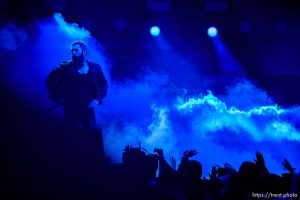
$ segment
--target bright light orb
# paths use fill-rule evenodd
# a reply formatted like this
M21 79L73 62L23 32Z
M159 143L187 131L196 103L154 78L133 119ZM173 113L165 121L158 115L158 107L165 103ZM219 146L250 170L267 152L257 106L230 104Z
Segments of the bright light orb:
M160 28L156 26L152 26L150 29L150 34L153 36L158 36L160 33Z
M210 37L214 37L217 36L218 32L217 28L215 27L210 27L209 29L208 27L207 33Z

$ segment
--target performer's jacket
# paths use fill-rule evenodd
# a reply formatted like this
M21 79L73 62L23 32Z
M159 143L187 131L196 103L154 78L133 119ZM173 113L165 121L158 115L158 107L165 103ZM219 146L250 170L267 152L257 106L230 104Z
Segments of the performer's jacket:
M64 105L71 106L85 106L93 99L98 99L100 105L107 93L108 85L100 65L92 62L88 61L89 70L87 74L83 75L79 74L77 69L71 61L67 62L61 62L60 66L51 71L47 77L46 82L46 86L48 91L49 99L55 102L64 101Z

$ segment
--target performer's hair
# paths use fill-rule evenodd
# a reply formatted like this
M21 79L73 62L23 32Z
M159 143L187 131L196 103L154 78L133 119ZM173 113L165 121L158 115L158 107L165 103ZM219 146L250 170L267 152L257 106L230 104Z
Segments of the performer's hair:
M87 46L83 41L79 40L75 41L72 43L72 46L76 45L80 45L81 49L87 53Z

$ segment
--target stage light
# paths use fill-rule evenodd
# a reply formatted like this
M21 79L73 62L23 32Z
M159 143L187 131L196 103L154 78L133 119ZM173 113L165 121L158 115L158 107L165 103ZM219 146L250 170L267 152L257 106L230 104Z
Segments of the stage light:
M210 37L214 37L217 36L218 32L217 28L215 27L210 27L209 29L208 27L207 33Z
M156 26L152 26L150 30L150 34L153 36L158 36L160 33L160 28Z

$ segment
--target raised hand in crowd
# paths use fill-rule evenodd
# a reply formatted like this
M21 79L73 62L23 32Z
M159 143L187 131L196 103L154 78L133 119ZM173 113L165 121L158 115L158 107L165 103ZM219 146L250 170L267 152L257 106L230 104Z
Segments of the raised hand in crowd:
M177 167L175 158L172 156L170 158L170 166L175 170L176 170L176 166Z
M223 167L219 167L218 170L218 177L225 176L231 176L237 173L237 172L233 167L231 164L227 163L225 163Z
M124 149L124 152L127 152L131 150L132 148L132 146L130 145L126 145Z
M164 187L165 186L169 186L175 184L176 174L176 169L175 169L169 165L169 164L165 159L163 153L163 149L159 148L155 148L154 151L158 157L159 161L159 172L158 181L160 185Z
M197 152L196 150L187 150L183 152L183 156L180 163L178 168L177 171L181 174L183 173L185 165L186 165L189 160L189 158L194 156L198 153Z
M211 173L209 173L210 180L214 180L217 179L218 169L218 167L217 166L213 166L211 170Z
M269 172L267 168L266 167L263 155L261 152L257 151L256 154L256 159L254 161L260 172L260 173L264 173L269 174Z
M163 151L161 148L155 148L154 150L155 154L156 152L157 154L160 158L164 158Z
M261 152L257 151L256 154L256 159L254 159L254 162L259 166L265 166L265 162L263 156Z
M283 162L282 163L285 169L289 171L290 174L294 174L295 170L296 169L292 167L292 166L286 158L285 158Z
M187 150L183 153L183 157L188 157L186 158L192 157L197 154L197 151L195 150Z
M227 163L225 163L224 166L224 168L233 173L237 172L236 171L231 164Z

